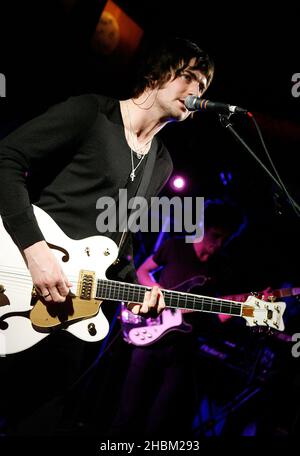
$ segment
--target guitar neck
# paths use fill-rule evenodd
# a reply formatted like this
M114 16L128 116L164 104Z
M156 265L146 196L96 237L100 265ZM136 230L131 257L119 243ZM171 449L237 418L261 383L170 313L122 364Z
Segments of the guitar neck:
M193 311L199 311L213 313L222 313L232 315L241 316L243 304L225 299L221 298L215 298L170 290L161 289L167 307L175 309L179 309ZM98 280L96 294L96 299L107 300L114 300L118 301L142 303L144 299L145 292L151 290L151 287L108 280Z
M276 289L272 291L272 295L277 298L280 298L294 296L300 295L300 288L294 287L289 288L277 289ZM242 294L228 295L221 297L222 300L236 301L240 303L241 303L245 302L248 297L249 297L250 293L240 293ZM182 312L185 313L189 313L195 311L192 309L183 309ZM259 293L263 294L263 291Z
M275 297L280 298L284 297L295 296L300 295L300 288L294 287L292 288L286 288L275 290L272 293Z

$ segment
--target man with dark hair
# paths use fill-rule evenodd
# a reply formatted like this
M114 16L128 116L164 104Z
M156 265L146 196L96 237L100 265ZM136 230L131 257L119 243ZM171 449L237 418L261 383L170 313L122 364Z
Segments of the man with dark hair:
M67 236L73 239L80 239L99 234L95 223L99 213L96 204L100 197L110 197L118 204L119 189L127 189L129 199L136 195L149 199L160 191L172 172L172 163L169 153L156 134L170 122L186 120L190 114L183 102L188 95L201 96L209 85L213 72L213 65L210 59L196 44L184 39L168 39L145 58L147 66L133 93L132 99L118 100L95 94L87 94L76 96L50 108L47 112L30 121L6 137L0 144L0 212L4 225L22 253L36 289L50 308L65 301L72 286L72 279L65 274L63 265L58 262L47 242L38 224L33 210L32 203L46 211L60 227ZM26 386L40 385L40 390L31 403L31 410L20 402L18 408L20 415L28 415L32 410L35 401L42 403L51 397L51 390L56 395L62 393L77 378L78 370L73 367L79 363L83 344L62 331L51 335L24 354L16 355L14 367L20 359L27 360L11 377L16 378L26 366L28 377L22 388L14 386L24 401L27 391ZM129 304L134 313L145 313L154 308L159 313L164 307L164 298L155 285L150 292L145 293L144 304ZM121 268L131 249L129 235L119 254L121 261L114 278L130 282L136 281L134 264ZM54 368L47 362L49 351L55 349L55 339L61 362L54 356ZM105 233L119 244L122 232ZM141 193L144 174L149 176L148 182ZM30 432L39 433L38 429L29 425ZM40 362L46 362L47 368L43 370ZM51 428L43 428L42 432L51 432ZM0 258L1 264L5 264L5 258ZM68 372L65 379L62 371ZM38 381L43 373L44 379ZM38 367L37 373L32 366Z
M53 256L36 222L31 205L32 202L46 210L69 236L75 239L97 234L96 223L97 214L96 200L103 195L117 198L119 188L127 188L129 196L133 196L148 157L152 152L156 154L155 164L146 197L153 196L161 189L172 170L171 159L165 147L156 135L170 121L183 121L190 115L183 102L188 95L202 95L210 82L213 71L213 65L207 56L195 44L183 39L174 39L162 44L150 58L143 81L135 90L136 95L129 99L120 101L97 95L80 95L53 107L49 111L21 127L3 140L0 149L0 182L5 191L0 194L0 213L7 228L23 251L35 284L40 290L46 301L61 302L69 292L70 282ZM168 59L161 65L166 56L163 51L169 48Z

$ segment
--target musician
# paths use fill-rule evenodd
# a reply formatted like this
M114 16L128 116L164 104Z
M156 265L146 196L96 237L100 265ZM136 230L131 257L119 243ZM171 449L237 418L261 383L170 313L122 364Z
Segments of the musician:
M198 402L198 386L195 373L197 346L197 335L219 330L224 318L198 313L196 318L195 314L184 314L195 327L191 333L177 331L169 332L151 345L132 347L130 362L123 387L118 413L112 427L112 435L139 437L175 438L192 437L192 423ZM180 291L196 292L203 295L214 296L227 291L229 286L233 283L230 265L224 256L224 246L237 236L245 225L246 219L241 210L231 203L217 199L207 201L205 205L204 220L204 237L199 243L197 239L192 243L186 243L184 238L170 238L138 268L137 275L141 284L150 286L154 283L160 287L168 289L177 289L181 283ZM161 268L159 281L155 281L153 273ZM165 310L163 317L170 310ZM154 325L153 319L150 325Z
M97 200L102 197L111 197L117 202L118 189L127 189L129 199L136 194L144 174L151 173L148 186L140 195L149 198L157 194L170 176L172 169L172 161L166 148L156 134L170 122L182 122L190 116L183 102L188 95L202 96L212 80L214 67L210 57L193 42L178 37L159 41L140 61L138 77L131 98L119 100L96 94L85 94L72 97L51 108L45 113L27 123L6 137L0 144L0 213L6 228L22 252L36 288L45 301L52 306L64 302L72 284L72 278L67 276L51 251L33 213L32 203L44 209L71 239L80 239L99 234L96 225L96 220L99 213L96 208ZM13 357L19 361L14 364L13 381L8 383L21 400L14 399L20 415L30 415L35 409L35 401L42 403L65 392L77 377L83 343L62 331L54 336L48 337L27 352L10 358L6 363L11 365ZM153 287L151 292L146 293L143 305L137 304L129 305L133 312L145 314L152 309L159 313L164 307L164 299L158 288ZM131 251L131 241L129 235L126 242L122 244L118 273L114 278L126 281L137 281L133 263L124 265L125 259ZM54 432L51 427L38 429L41 419L35 419L36 426L28 425L27 433ZM118 243L121 235L120 231L104 233ZM34 385L37 390L28 407L28 392ZM148 164L154 155L155 159L151 169ZM20 366L19 359L23 361L18 371L15 364ZM23 427L19 427L18 432L25 432ZM10 416L15 422L19 416ZM12 403L9 411L15 410ZM23 385L18 384L22 376ZM52 354L56 348L57 357Z

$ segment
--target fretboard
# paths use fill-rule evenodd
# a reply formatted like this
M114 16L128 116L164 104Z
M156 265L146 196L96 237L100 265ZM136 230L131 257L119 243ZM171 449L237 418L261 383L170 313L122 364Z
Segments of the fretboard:
M178 309L185 309L213 313L221 313L238 316L242 315L242 304L234 301L187 293L162 289L163 296L167 307ZM147 287L142 285L130 284L118 281L104 280L97 280L96 299L107 300L114 300L118 301L142 303L144 299L145 292L151 290L151 287Z

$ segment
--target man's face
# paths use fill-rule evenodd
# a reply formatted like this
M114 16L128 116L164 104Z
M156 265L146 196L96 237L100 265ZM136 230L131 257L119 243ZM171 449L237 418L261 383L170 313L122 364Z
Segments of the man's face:
M212 256L220 251L228 237L229 234L224 229L215 227L206 228L203 239L199 244L197 251L198 258L202 261L206 261Z
M157 99L157 106L165 113L167 117L179 121L185 120L191 113L186 108L184 104L186 97L190 95L201 96L207 87L207 79L200 71L192 69L196 59L192 59L189 65L179 76L168 81L163 87L158 90Z

